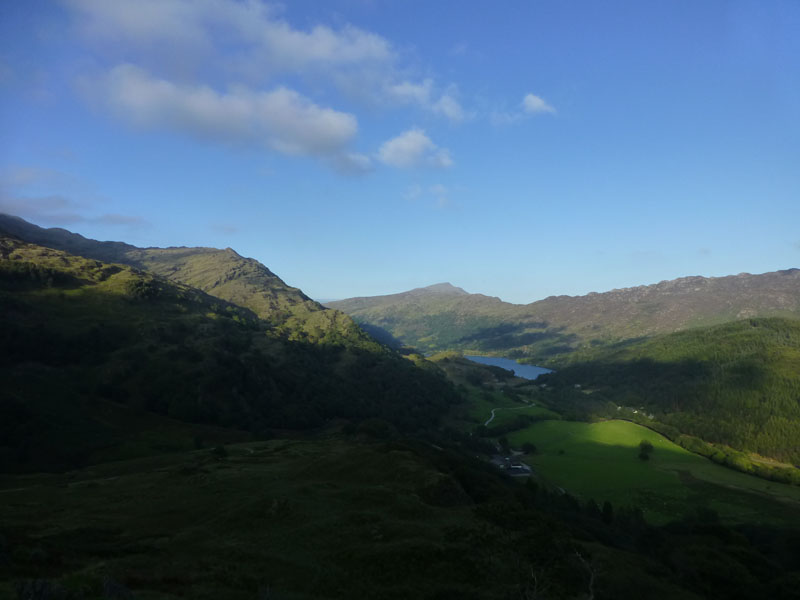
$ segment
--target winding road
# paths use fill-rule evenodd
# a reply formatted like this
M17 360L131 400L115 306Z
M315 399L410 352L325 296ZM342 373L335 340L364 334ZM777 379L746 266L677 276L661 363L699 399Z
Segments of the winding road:
M496 415L496 411L501 410L516 410L528 408L535 406L537 406L532 403L525 406L519 407L500 407L492 409L490 418L484 423L484 426L488 426L494 419Z

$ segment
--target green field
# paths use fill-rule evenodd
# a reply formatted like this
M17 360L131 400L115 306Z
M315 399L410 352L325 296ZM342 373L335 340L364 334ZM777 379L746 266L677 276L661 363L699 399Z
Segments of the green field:
M496 426L509 422L517 415L528 415L542 418L559 419L559 415L544 407L534 404L524 404L509 398L500 392L486 393L479 393L471 392L468 398L466 416L465 420L475 425L484 424L490 417L492 409L496 409L495 417L489 425Z
M527 441L536 445L537 452L527 458L538 474L548 482L584 499L607 500L616 506L639 505L649 520L657 523L679 518L696 507L706 507L717 511L720 516L731 522L800 523L800 488L767 481L730 470L683 449L647 428L625 421L613 420L595 423L560 421L543 421L508 435L511 445L517 448ZM649 461L638 459L638 447L641 440L649 440L655 448Z

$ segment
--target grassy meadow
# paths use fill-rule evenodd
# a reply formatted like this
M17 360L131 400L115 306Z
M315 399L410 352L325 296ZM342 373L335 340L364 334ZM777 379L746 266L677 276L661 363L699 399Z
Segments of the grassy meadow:
M525 459L546 481L584 499L593 498L600 502L607 500L616 505L639 505L650 522L658 523L678 519L691 509L703 507L712 509L729 522L796 523L800 518L800 488L768 481L733 471L687 451L647 428L627 421L613 420L594 423L549 420L535 423L523 429L507 435L512 446L519 447L526 442L534 443L538 451ZM639 444L643 440L649 441L654 448L649 460L638 459Z

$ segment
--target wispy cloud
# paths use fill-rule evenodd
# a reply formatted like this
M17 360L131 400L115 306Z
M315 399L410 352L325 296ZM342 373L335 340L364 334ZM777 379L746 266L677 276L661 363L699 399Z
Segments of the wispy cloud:
M29 219L39 224L65 226L80 223L94 223L104 225L132 227L140 227L149 225L148 221L140 217L113 213L98 213L97 207L103 201L76 178L66 173L46 168L17 166L6 169L0 174L0 212Z
M439 148L426 134L423 129L413 128L383 143L378 152L379 159L385 164L399 168L410 168L424 166L436 168L450 168L454 163L447 149Z
M405 80L388 84L384 88L385 95L390 99L400 103L416 105L428 111L445 117L451 121L456 122L462 121L473 116L464 109L456 97L457 91L454 86L444 91L436 92L433 80L428 78L418 82Z
M21 187L26 186L57 186L63 188L71 188L81 184L73 176L58 170L48 168L28 166L10 166L0 171L0 185L4 189Z
M103 225L131 227L141 227L150 225L149 221L141 217L112 213L102 214L98 216L86 216L86 204L68 197L56 195L42 196L29 196L9 197L2 195L0 199L0 213L23 217L41 225L69 226L79 223L93 223Z

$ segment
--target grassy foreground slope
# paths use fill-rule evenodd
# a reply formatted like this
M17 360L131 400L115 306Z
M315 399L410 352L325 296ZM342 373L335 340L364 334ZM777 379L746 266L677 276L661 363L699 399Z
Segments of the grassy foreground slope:
M337 598L500 600L543 597L558 600L593 597L599 600L791 598L797 573L788 550L793 534L762 529L744 533L692 518L670 528L653 528L619 513L611 522L563 497L551 496L508 481L488 467L447 450L413 442L372 442L334 438L317 440L276 440L228 447L224 455L201 451L96 466L62 475L28 475L0 481L0 595L11 598L46 588L50 595L84 600L133 597L141 600L286 598L290 600Z
M640 408L654 415L655 420L702 439L795 464L800 464L800 321L772 318L745 320L707 328L700 328L622 345L614 349L597 349L573 354L567 366L543 377L543 381L568 389L577 384L592 392L590 398L596 403L608 402L621 406Z
M655 284L575 297L555 296L525 305L517 305L479 294L468 294L458 288L444 284L393 295L363 298L354 298L328 303L331 307L344 311L361 323L384 329L403 343L429 351L457 349L484 352L543 361L588 345L604 345L621 340L672 332L692 327L716 324L732 320L760 316L799 317L800 313L800 268L757 275L743 274L719 278L687 277Z
M378 417L403 430L432 428L459 396L436 369L422 368L368 339L360 346L328 334L314 341L292 339L248 310L214 298L198 290L122 265L109 264L5 237L0 239L0 377L3 383L0 410L0 470L61 469L106 457L185 448L184 440L191 435L207 441L242 439L242 434L215 435L213 427L231 428L265 437L275 429L310 429L338 418L356 422ZM212 429L187 429L186 424L202 424ZM170 430L176 431L173 442L162 442ZM160 428L167 428L163 436L151 434Z

